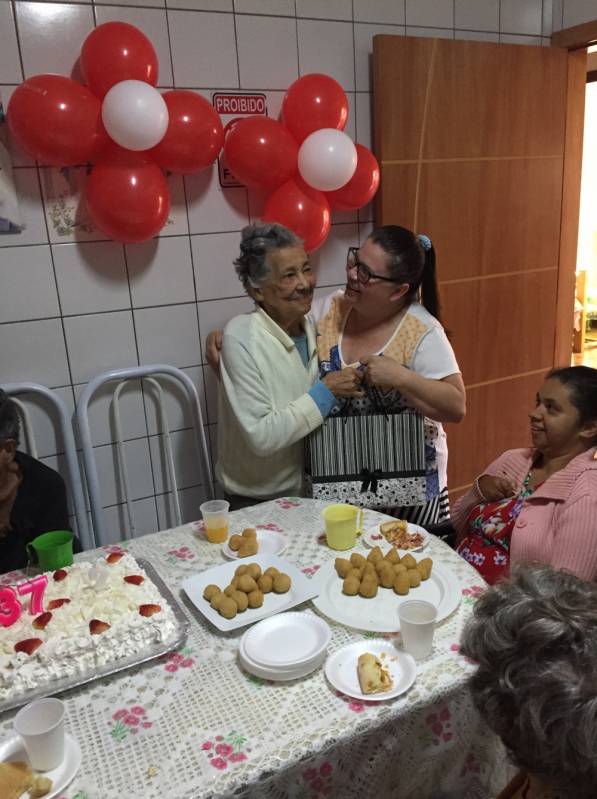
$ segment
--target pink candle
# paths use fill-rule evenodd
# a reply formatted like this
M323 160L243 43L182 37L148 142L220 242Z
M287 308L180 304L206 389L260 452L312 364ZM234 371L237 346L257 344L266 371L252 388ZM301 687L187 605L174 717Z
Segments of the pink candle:
M17 591L20 596L31 594L29 609L30 614L36 616L43 612L43 599L48 580L47 575L38 575L30 580L17 585Z
M0 625L7 628L17 622L20 617L22 612L22 608L15 591L12 587L7 586L0 588Z

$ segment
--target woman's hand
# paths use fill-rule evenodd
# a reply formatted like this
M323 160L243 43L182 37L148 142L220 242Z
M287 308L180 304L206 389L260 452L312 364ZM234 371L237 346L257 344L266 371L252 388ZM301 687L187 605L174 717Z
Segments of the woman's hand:
M477 484L479 489L486 501L491 502L498 501L505 498L514 496L516 493L516 487L510 479L504 476L494 476L485 474L478 478Z
M364 393L361 387L362 376L357 370L351 367L346 367L341 370L329 372L322 380L328 389L337 397L363 397Z
M369 384L386 389L397 388L401 383L404 372L409 372L408 369L389 356L368 356L361 359L361 364L365 365L364 374L364 378Z
M209 333L206 340L206 356L208 364L216 375L219 376L220 370L220 361L223 337L222 330L217 330Z

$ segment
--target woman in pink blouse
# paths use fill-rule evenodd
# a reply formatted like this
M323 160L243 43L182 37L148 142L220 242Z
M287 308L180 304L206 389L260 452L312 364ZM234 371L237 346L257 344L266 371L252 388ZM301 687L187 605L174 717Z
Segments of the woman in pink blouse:
M492 584L509 572L510 563L536 562L567 570L584 579L597 580L597 369L578 366L552 370L537 394L536 407L530 415L530 428L533 447L506 451L478 477L472 489L455 504L451 520L458 533L458 552L478 570L488 583Z

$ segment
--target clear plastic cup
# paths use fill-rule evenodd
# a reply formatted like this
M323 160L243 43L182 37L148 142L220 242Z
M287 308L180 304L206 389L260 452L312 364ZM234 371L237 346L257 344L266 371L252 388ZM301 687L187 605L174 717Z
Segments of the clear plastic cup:
M229 520L228 516L230 504L224 500L212 500L204 503L199 507L205 524L207 540L211 543L222 543L226 541L228 537L229 527Z
M427 657L432 652L434 632L437 618L437 609L435 605L423 600L407 600L400 604L398 610L403 648L417 660Z
M47 698L35 701L27 705L18 712L14 720L14 729L21 736L32 768L38 771L49 771L60 765L64 759L65 742L64 719L64 703L57 698Z

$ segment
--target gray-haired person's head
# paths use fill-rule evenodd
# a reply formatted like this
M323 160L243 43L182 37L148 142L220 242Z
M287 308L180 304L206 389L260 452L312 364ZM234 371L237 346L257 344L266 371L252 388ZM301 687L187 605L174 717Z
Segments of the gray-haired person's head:
M6 440L14 440L18 446L19 441L20 425L18 410L16 405L5 391L0 388L0 447Z
M269 277L271 269L268 263L268 254L275 250L302 245L302 241L289 229L279 224L273 223L256 223L245 227L241 232L240 255L234 262L238 276L246 290L250 293L249 289L258 287Z
M462 637L461 652L479 664L469 683L475 705L487 723L502 740L516 765L532 774L545 785L567 799L586 799L597 796L597 586L568 573L545 567L520 567L513 570L511 579L494 585L477 602Z

